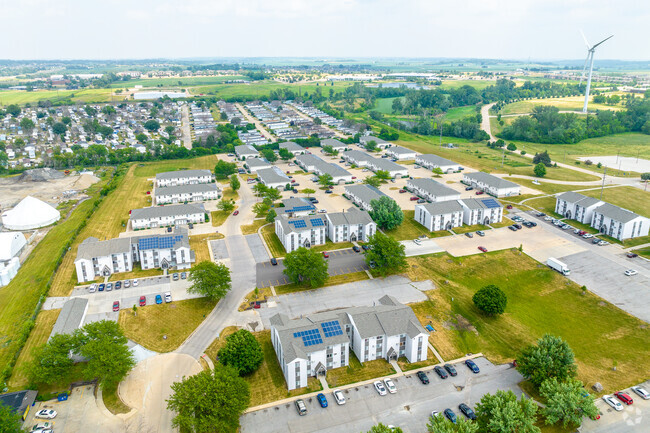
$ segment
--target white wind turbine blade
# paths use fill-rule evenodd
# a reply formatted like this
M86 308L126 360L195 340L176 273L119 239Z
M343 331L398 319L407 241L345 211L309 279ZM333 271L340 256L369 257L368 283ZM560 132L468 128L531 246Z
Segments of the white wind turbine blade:
M592 47L591 46L591 50L594 50L595 48L603 43L608 40L610 39L615 35L610 35L610 36L597 43Z

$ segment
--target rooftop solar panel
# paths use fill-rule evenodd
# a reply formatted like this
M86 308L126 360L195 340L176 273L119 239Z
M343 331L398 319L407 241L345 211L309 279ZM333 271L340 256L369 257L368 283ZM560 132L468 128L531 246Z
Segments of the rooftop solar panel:
M318 218L313 218L315 219L310 219L311 222L314 227L324 226L324 223L322 219Z
M493 199L483 199L482 201L486 207L487 206L489 208L496 208L500 207L499 203L495 200Z
M321 326L325 335L325 337L330 337L344 334L338 321L332 321L330 322L325 322L321 324Z

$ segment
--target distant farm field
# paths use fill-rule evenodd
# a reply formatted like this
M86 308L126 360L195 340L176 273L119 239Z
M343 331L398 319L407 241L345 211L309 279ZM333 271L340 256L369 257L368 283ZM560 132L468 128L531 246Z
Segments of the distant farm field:
M319 88L323 95L327 96L331 87L340 92L344 88L353 84L349 82L334 82L332 87L331 83L308 83L290 84L273 81L263 81L250 84L219 84L193 87L190 89L193 95L215 95L221 98L233 98L254 99L265 95L268 96L272 90L286 89L290 90L297 94L305 95L307 93L312 94Z
M137 85L140 85L144 87L156 87L160 86L169 87L183 87L200 86L216 84L220 84L230 80L248 80L248 77L240 75L227 75L225 76L199 77L186 77L164 78L153 78L149 79L145 78L116 82L111 84L111 88L131 88Z
M569 96L571 97L540 99L535 99L515 102L504 106L500 113L503 115L520 114L531 113L534 107L541 105L558 107L559 111L581 111L584 103L584 96ZM589 101L589 111L602 110L611 110L616 111L625 108L621 105L613 106L602 104L597 104Z
M85 89L83 90L40 90L30 91L18 90L0 91L0 105L6 105L15 104L22 105L28 103L35 103L41 100L48 100L54 103L68 99L89 103L97 103L108 102L112 100L119 101L124 99L124 96L116 95L112 95L112 89Z

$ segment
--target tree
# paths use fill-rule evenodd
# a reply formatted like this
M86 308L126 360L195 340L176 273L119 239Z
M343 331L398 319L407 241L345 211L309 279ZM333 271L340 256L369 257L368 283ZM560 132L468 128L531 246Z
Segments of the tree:
M11 115L15 118L16 117L20 114L21 110L21 109L18 105L14 104L11 104L6 107L6 112Z
M277 161L278 157L273 150L269 149L262 149L260 152L263 157L269 162L272 163L276 161Z
M270 209L270 205L264 202L258 202L260 203L255 203L252 208L252 209L256 216L262 216L268 213Z
M561 422L564 428L570 425L573 427L580 427L584 415L593 418L598 414L598 410L592 398L584 388L582 382L573 379L569 379L563 382L558 382L557 378L549 378L542 383L539 390L541 396L546 399L546 407L542 410L544 414L546 424L555 424Z
M546 167L543 163L539 163L534 166L534 172L535 176L540 177L544 177L546 174Z
M233 211L235 207L235 204L233 200L229 199L222 198L217 205L218 209L227 213L229 213Z
M137 141L143 144L147 142L148 140L148 138L146 134L142 133L138 133L135 137Z
M383 276L393 273L397 273L406 270L407 264L405 254L405 246L395 239L380 232L377 232L369 238L368 244L370 248L366 253L366 263L370 265L371 262L374 262L377 271Z
M91 322L76 330L73 335L76 348L73 352L88 360L84 370L84 376L88 379L98 379L104 389L116 386L128 373L135 365L134 356L127 345L128 341L117 322L108 320L103 320L95 322Z
M20 125L22 129L27 131L31 131L35 126L34 122L29 118L27 117L23 117L20 122Z
M642 173L641 176L641 180L645 180L644 181L650 180L650 172L648 173Z
M241 376L249 374L257 370L264 360L264 356L261 345L251 332L245 329L241 329L226 338L226 343L224 347L218 351L218 355L219 361L225 365L233 367Z
M281 199L282 195L280 191L278 189L274 188L267 188L264 192L264 197L270 201L269 205L278 200Z
M328 278L328 264L322 254L304 247L300 247L286 255L284 261L285 268L282 272L288 276L291 281L297 284L308 284L313 288L322 286Z
M517 150L517 146L513 143L509 143L507 146L507 150L510 151L515 151Z
M378 150L377 149L377 145L376 141L372 140L370 141L368 141L365 145L365 149L370 152Z
M402 429L398 427L387 426L381 423L379 423L379 424L372 427L367 433L403 433Z
M512 390L505 391L499 390L494 394L485 394L476 406L475 410L477 417L476 423L481 433L540 433L540 429L535 426L537 406L535 402L531 399L526 399L523 395L519 401Z
M203 261L192 267L192 271L188 279L192 285L187 289L189 293L194 293L202 295L212 300L217 301L225 296L231 288L231 277L229 268L221 263L215 263L208 261Z
M57 135L60 135L65 133L67 128L65 124L61 122L57 122L52 125L52 132Z
M269 189L267 186L261 183L256 183L258 184L254 185L252 189L256 196L260 197L264 196Z
M160 128L160 124L157 120L151 119L144 123L144 128L151 132L154 132L159 130Z
M376 177L381 180L387 180L391 179L391 176L389 172L384 170L378 170L375 174Z
M533 158L533 164L537 164L541 163L548 167L551 166L551 159L547 151L545 151L540 153L536 153L534 157Z
M329 145L326 145L322 147L322 150L326 153L334 156L338 154L339 153L338 150L334 149L333 146Z
M430 417L427 426L427 431L430 433L478 433L478 425L474 422L467 419L461 416L457 417L457 423L450 423L444 415L440 414L438 416Z
M30 381L36 384L52 384L65 377L74 364L70 354L74 347L74 341L72 335L68 334L55 334L47 343L35 348L32 355L32 359L26 368Z
M237 172L237 167L236 163L231 163L224 160L219 160L215 166L214 172L217 179L226 179L231 175Z
M285 161L291 160L294 156L292 152L285 148L280 148L278 152L280 158Z
M183 378L181 382L172 383L172 394L167 401L167 408L176 413L172 421L172 425L182 431L201 433L206 432L212 432L235 433L239 427L239 418L250 403L250 391L248 383L238 375L235 369L217 364L214 370L203 371L196 375Z
M319 125L323 124L322 123L322 121L319 117L315 117L317 118L314 118L314 124Z
M371 200L370 206L371 204L372 210L368 212L371 217L380 228L384 230L390 230L400 225L404 219L404 215L399 205L391 198L383 195L381 198Z
M377 188L381 185L381 179L376 176L372 175L374 176L369 176L364 179L364 183L366 184L374 187Z
M108 116L110 116L116 114L116 112L115 108L109 105L107 105L103 107L101 111Z
M507 296L500 288L495 285L487 285L478 290L473 296L472 299L476 307L480 310L489 315L498 315L504 313L507 303Z
M539 387L546 378L554 377L561 381L575 377L576 373L576 368L574 354L570 347L562 338L547 334L537 341L537 344L530 345L523 349L517 360L518 365L517 369L524 377L529 378L534 385Z
M274 222L277 215L276 211L274 209L270 209L267 214L265 218L265 219L268 223L272 223Z
M313 189L307 188L302 191L305 195L306 193L308 197L312 194L314 194L317 192Z
M241 185L237 175L236 174L232 174L230 177L230 186L233 191L237 191L240 187Z
M318 177L318 182L321 186L325 187L329 187L332 183L333 179L332 175L326 173Z
M12 408L1 403L0 404L0 431L3 433L23 433L22 426L23 423L20 415L14 412Z
M169 135L172 135L174 133L175 129L175 127L171 125L169 125L164 128L165 132Z

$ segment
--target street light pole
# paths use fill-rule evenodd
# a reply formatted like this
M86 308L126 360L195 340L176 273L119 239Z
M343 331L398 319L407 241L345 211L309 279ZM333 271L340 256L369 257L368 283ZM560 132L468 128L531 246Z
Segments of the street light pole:
M607 166L605 166L603 177L603 181L601 189L600 200L602 200L603 193L604 189L605 179L606 178Z

